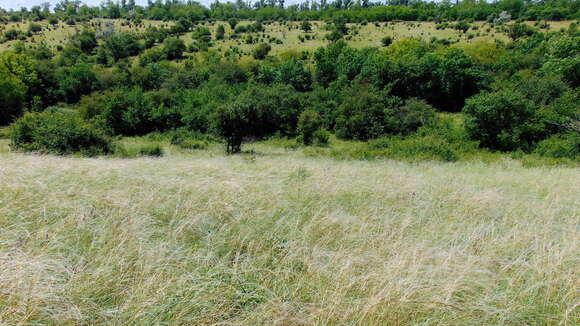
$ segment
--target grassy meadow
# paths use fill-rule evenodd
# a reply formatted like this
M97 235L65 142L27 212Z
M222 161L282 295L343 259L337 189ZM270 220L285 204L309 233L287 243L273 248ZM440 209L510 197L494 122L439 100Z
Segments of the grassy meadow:
M165 145L165 157L132 159L63 157L8 152L7 138L0 141L0 325L577 325L579 321L579 255L580 174L577 167L523 167L521 162L504 157L490 164L475 160L454 163L344 160L310 156L301 149L292 150L261 143L247 146L247 154L226 156L220 146L204 151L184 151Z

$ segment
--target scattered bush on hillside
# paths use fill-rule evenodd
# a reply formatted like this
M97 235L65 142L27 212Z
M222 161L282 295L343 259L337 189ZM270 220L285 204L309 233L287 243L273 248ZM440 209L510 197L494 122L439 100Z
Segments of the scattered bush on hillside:
M258 60L262 60L265 59L268 54L271 50L272 49L270 45L266 43L260 43L253 51L253 57Z

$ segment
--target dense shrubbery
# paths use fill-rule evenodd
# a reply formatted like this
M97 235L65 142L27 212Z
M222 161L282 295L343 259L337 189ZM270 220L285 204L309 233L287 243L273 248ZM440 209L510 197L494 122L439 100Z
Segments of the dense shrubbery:
M513 42L480 43L458 46L443 42L384 38L382 48L355 49L339 39L355 36L359 29L345 25L369 14L368 21L395 19L432 19L437 11L434 6L427 17L421 8L377 7L361 10L336 10L326 21L328 30L336 36L337 41L315 51L302 53L290 52L277 56L270 55L272 38L263 33L266 20L237 24L239 17L228 22L234 33L231 37L255 44L253 53L235 52L233 47L225 53L209 50L212 40L209 25L196 22L208 18L209 13L192 4L183 8L195 8L188 17L174 17L158 7L146 11L158 19L177 20L173 26L150 27L144 33L90 31L86 29L55 53L45 46L26 47L23 43L0 56L0 124L6 125L27 111L41 111L57 103L79 113L69 121L85 121L84 128L96 126L109 136L139 136L151 133L171 134L170 143L185 149L206 148L211 140L198 135L209 134L225 139L229 153L239 152L243 142L274 136L293 138L306 145L325 145L334 133L340 142L353 140L368 141L354 157L388 157L409 159L413 156L450 161L479 147L505 151L518 150L553 157L576 157L577 153L578 94L580 63L579 35L576 28L555 32L530 30L517 24L497 23L498 30L514 34ZM440 28L473 29L469 19L482 17L495 22L498 17L493 5L471 16L462 4L444 12L451 18L463 19L458 23L441 23ZM465 130L440 118L436 111L460 112L465 118ZM194 43L186 47L179 35L192 30ZM225 38L225 28L220 24L216 38ZM306 21L328 11L323 10L301 20ZM283 18L286 11L280 8L278 18ZM303 23L301 28L307 32L309 24ZM327 148L311 148L307 150L332 150ZM265 12L256 9L251 15ZM155 149L142 154L155 154ZM192 56L187 50L199 52Z
M469 99L464 109L467 116L466 125L467 131L473 138L479 140L483 146L498 150L532 149L536 143L552 135L563 131L561 126L572 120L577 120L580 115L578 108L579 99L577 92L571 90L558 76L530 77L526 76L522 81L516 82L513 86L493 92L483 92Z
M60 110L53 111L48 110L41 113L28 113L12 125L10 133L11 137L11 143L14 148L19 150L45 152L57 154L66 154L79 153L90 156L106 154L112 152L112 145L109 139L99 130L91 124L82 119L76 112Z

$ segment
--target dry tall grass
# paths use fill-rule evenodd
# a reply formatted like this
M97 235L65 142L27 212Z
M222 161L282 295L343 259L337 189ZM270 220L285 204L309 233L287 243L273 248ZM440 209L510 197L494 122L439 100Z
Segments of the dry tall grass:
M155 159L87 159L0 153L0 325L447 325L579 325L579 246L580 174L577 168L521 168L517 162L484 163L422 163L341 161L290 154L227 157L206 152Z

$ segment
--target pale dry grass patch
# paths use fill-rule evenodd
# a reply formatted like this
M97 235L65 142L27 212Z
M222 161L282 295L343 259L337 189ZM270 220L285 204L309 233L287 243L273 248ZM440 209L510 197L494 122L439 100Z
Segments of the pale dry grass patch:
M96 324L249 325L574 325L579 321L578 258L580 195L578 169L560 167L522 168L518 162L508 160L490 164L477 162L413 164L393 161L337 161L325 158L308 158L299 153L267 152L249 159L243 156L225 156L211 151L157 158L121 159L88 159L16 154L0 154L0 323L12 325L38 324L61 325Z

